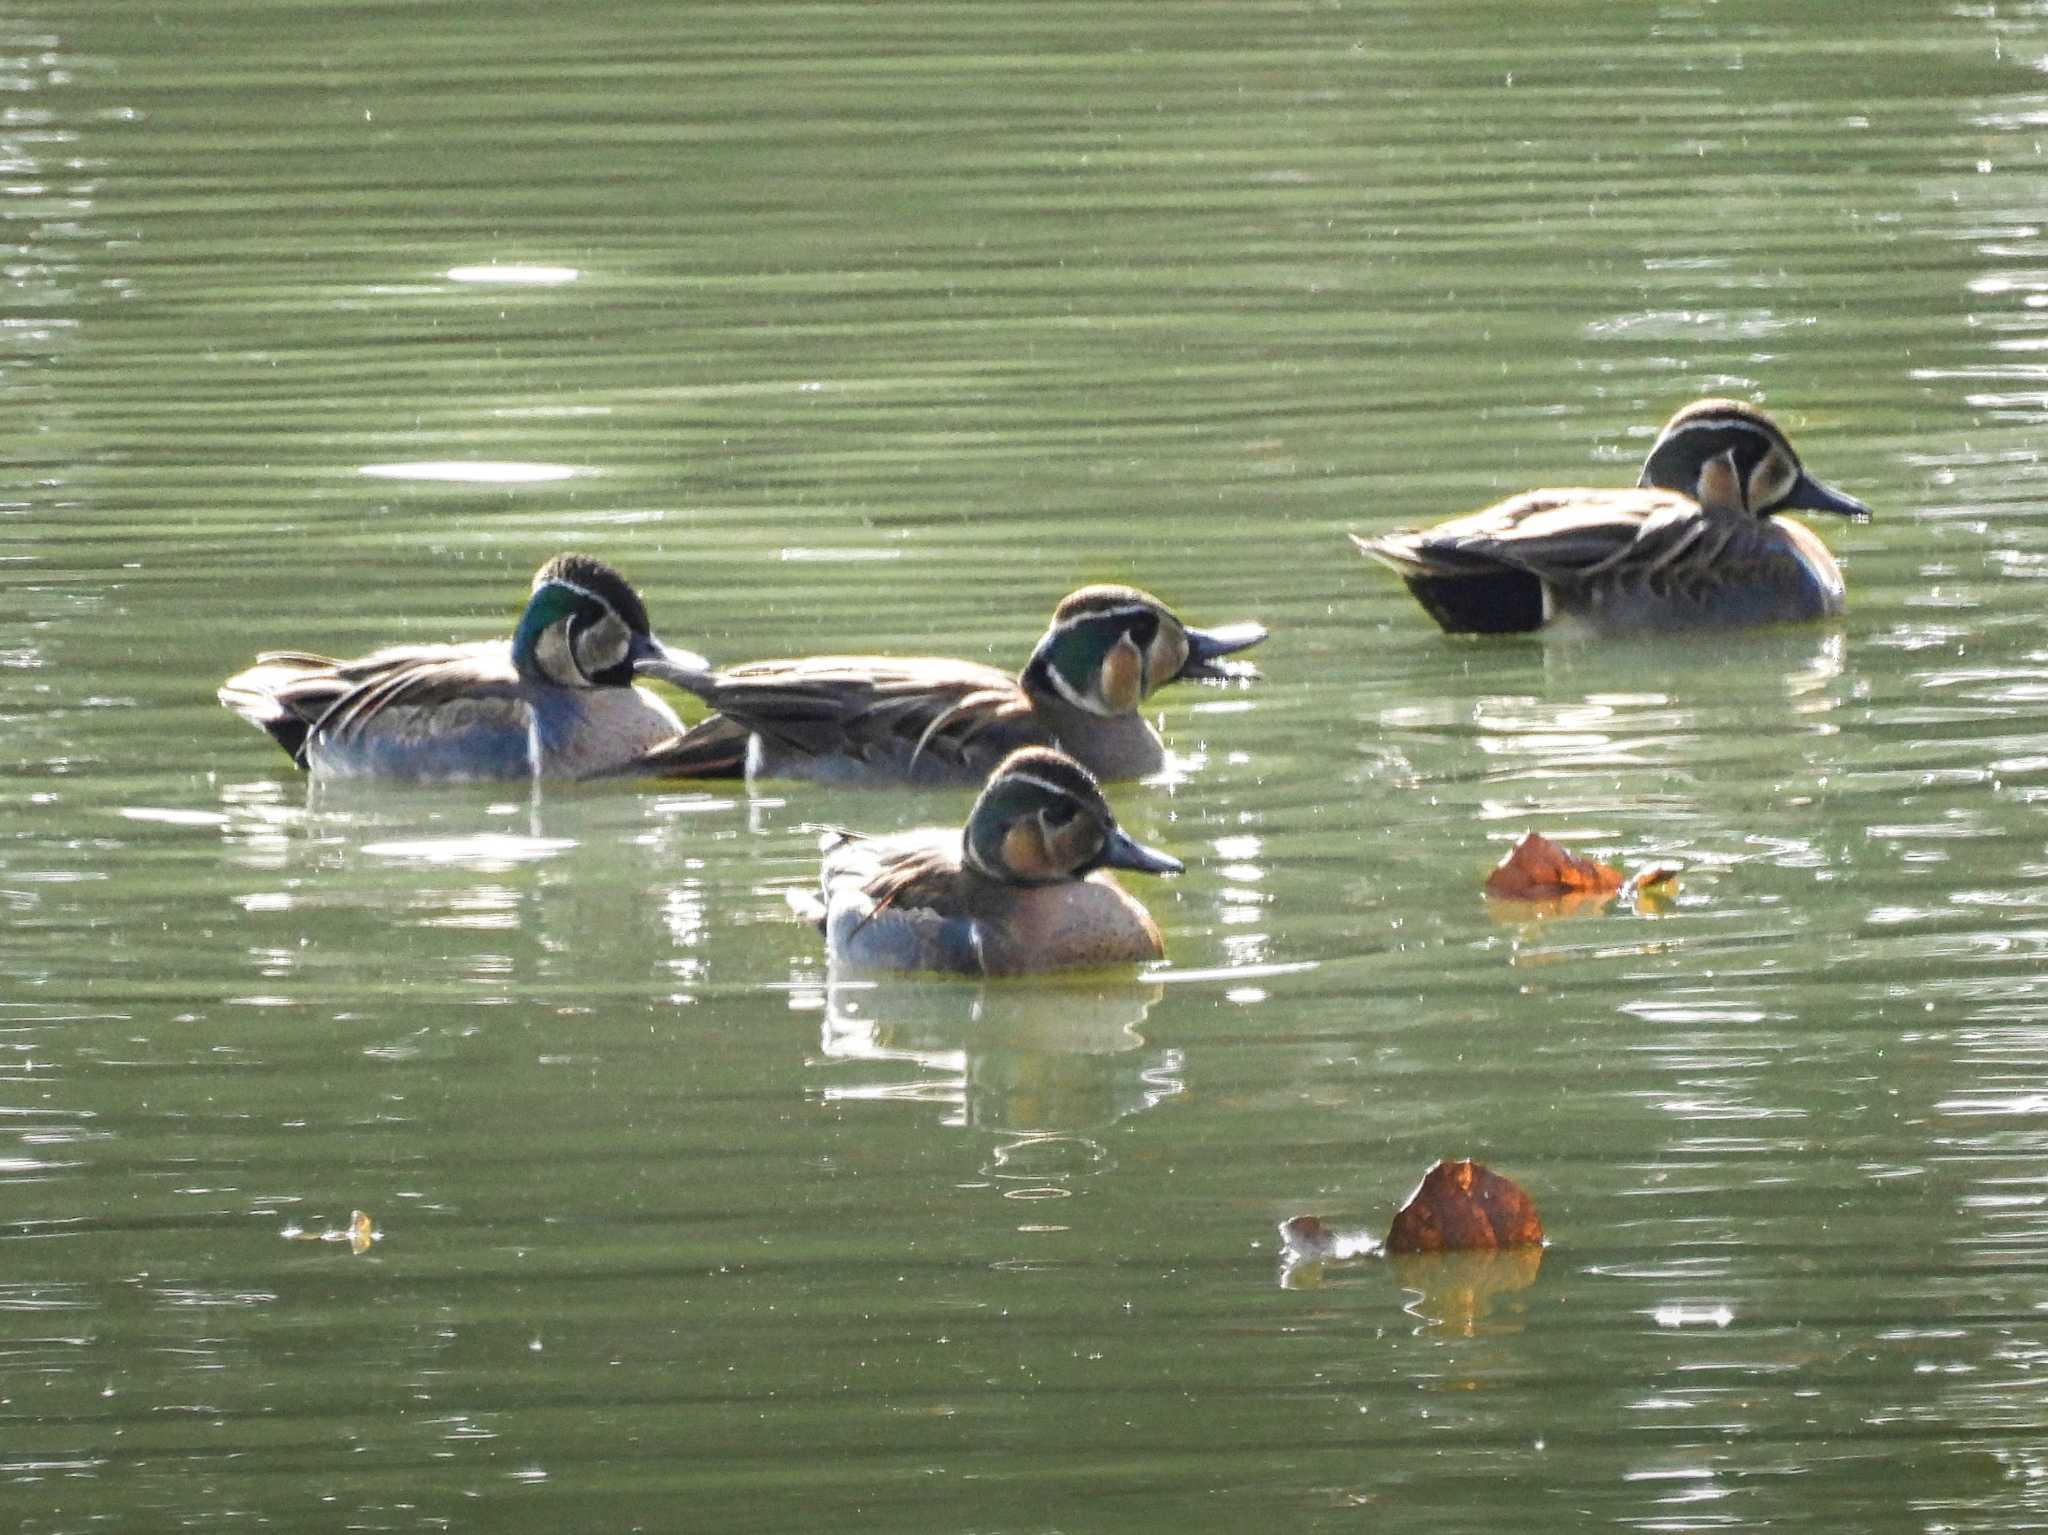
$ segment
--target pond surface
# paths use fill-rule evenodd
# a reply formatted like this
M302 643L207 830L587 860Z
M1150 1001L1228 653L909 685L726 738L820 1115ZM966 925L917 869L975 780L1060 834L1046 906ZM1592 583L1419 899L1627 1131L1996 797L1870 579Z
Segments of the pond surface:
M2037 4L1474 4L325 6L22 4L0 18L6 628L0 654L0 1515L12 1529L919 1530L1385 1529L1543 1528L2004 1530L2048 1522L2048 547L2040 443L2048 402L2048 17ZM1127 829L1189 864L1141 891L1169 935L1165 965L1075 985L835 984L782 897L814 875L818 826L958 822L968 796L762 784L316 792L212 694L254 651L504 635L542 558L568 547L612 558L647 592L660 633L723 659L860 648L1021 663L1059 596L1090 579L1135 581L1196 622L1266 621L1260 684L1161 695L1171 771L1111 794ZM1532 484L1625 483L1669 411L1703 393L1767 403L1815 471L1878 509L1869 526L1826 525L1852 590L1840 625L1662 645L1450 641L1342 535L1437 518ZM1431 1160L1474 1155L1525 1184L1551 1233L1539 1265L1282 1268L1274 1225L1298 1211L1377 1230ZM1541 921L1485 908L1484 871L1531 826L1614 863L1685 866L1664 910Z

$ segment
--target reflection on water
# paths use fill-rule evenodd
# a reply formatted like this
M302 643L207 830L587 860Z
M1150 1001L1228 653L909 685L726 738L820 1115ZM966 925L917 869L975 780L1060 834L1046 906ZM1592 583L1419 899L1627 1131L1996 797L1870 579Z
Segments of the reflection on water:
M1517 1299L1537 1282L1544 1255L1543 1248L1534 1246L1489 1253L1410 1254L1387 1259L1393 1280L1404 1290L1403 1309L1416 1320L1422 1332L1471 1337L1482 1331L1518 1331L1527 1324L1528 1307Z
M820 1063L830 1078L815 1090L825 1102L913 1102L943 1106L942 1127L972 1131L987 1150L981 1173L1006 1199L1058 1198L1073 1192L1073 1179L1101 1176L1116 1165L1102 1134L1119 1121L1159 1106L1184 1092L1182 1052L1147 1045L1140 1028L1163 992L1157 984L1127 982L1096 991L1079 985L984 985L834 982L825 987Z

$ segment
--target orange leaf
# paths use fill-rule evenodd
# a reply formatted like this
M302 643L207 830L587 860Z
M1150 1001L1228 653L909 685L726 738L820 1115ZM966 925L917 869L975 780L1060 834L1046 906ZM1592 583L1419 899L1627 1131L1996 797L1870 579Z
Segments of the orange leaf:
M1516 1183L1471 1160L1441 1160L1430 1169L1395 1216L1388 1233L1385 1249L1391 1254L1483 1250L1542 1243L1543 1229L1530 1200Z
M1620 890L1624 881L1618 870L1575 855L1539 833L1528 832L1487 876L1484 893L1493 899L1546 900L1579 894L1610 895Z

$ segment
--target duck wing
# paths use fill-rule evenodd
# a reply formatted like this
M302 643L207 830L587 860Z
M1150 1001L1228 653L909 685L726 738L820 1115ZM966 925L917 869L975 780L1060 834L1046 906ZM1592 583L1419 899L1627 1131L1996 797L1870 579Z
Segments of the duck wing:
M720 779L744 777L753 730L725 715L713 714L686 729L682 734L658 745L618 770L621 775L666 779Z
M975 974L986 970L976 896L982 882L960 865L959 834L948 829L931 828L868 841L844 843L827 856L824 872L828 944L835 953L859 966Z
M991 667L948 659L827 656L755 663L715 672L699 693L718 712L635 766L658 776L732 776L744 771L748 739L757 734L782 756L844 758L896 769L925 757L969 773L980 755L1001 751L1034 720L1030 702L1013 678Z
M1426 529L1399 531L1373 538L1351 537L1357 549L1409 578L1481 577L1512 571L1525 573L1563 589L1630 570L1645 575L1696 562L1710 562L1740 524L1735 519L1712 517L1688 497L1654 489L1573 489L1531 491Z
M260 653L256 665L229 679L217 692L222 703L266 730L304 768L314 747L346 746L374 733L402 738L426 735L429 720L445 728L455 710L459 725L525 732L526 718L521 686L505 642L390 647L346 662L306 652L284 651Z

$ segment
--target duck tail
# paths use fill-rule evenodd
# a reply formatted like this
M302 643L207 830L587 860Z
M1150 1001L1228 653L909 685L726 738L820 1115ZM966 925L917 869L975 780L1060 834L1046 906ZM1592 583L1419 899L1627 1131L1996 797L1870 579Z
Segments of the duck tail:
M327 657L301 652L270 652L259 655L257 664L228 678L216 691L220 703L265 732L301 767L306 766L305 745L328 700L307 698L302 709L291 688L314 676L330 672L338 663Z

